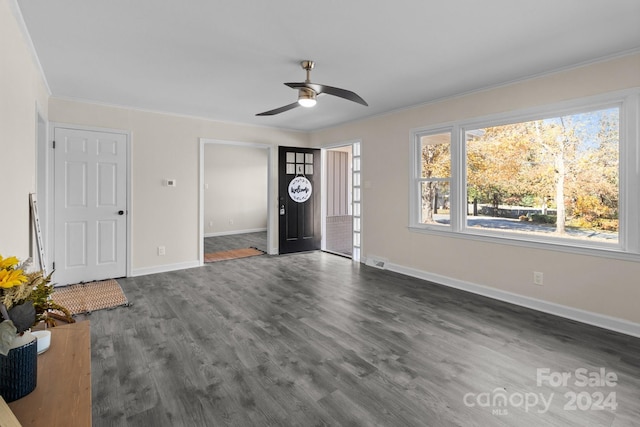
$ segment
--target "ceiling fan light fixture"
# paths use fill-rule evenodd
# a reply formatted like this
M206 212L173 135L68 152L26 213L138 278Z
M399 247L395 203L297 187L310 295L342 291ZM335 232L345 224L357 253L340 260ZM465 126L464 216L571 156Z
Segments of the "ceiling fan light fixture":
M316 105L316 93L314 90L307 88L300 88L299 93L298 102L300 106L308 108L312 107Z
M321 84L312 83L310 79L310 71L314 68L315 62L307 60L300 63L301 67L306 71L306 78L304 82L283 83L289 87L298 90L298 101L290 104L271 110L256 114L256 116L271 116L285 112L300 106L308 108L312 107L316 105L316 97L320 94L328 94L367 106L369 105L360 96L353 92L348 90Z

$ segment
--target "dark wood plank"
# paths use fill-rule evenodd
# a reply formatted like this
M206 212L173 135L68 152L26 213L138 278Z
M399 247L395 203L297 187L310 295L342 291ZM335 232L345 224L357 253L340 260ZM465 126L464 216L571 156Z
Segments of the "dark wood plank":
M638 339L385 271L363 266L341 257L317 252L274 257L264 256L211 264L199 268L120 280L132 306L92 313L94 426L271 426L369 426L555 426L564 425L621 426L637 424L640 414L640 339ZM573 372L581 367L596 372L600 367L619 375L616 387L576 388L573 383L558 387L536 384L536 369L547 368L554 372ZM494 413L491 408L465 405L465 394L495 393L498 389L507 394L530 393L553 397L548 413L540 405L527 409L510 405L503 414ZM616 392L617 410L565 410L565 392Z
M204 253L212 253L238 249L251 248L255 248L264 252L268 252L267 247L267 232L258 232L237 234L211 237L204 237Z

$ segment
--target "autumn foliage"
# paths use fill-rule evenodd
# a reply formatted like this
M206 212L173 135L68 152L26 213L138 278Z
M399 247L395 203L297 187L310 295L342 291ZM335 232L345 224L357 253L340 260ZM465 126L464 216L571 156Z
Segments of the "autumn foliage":
M619 177L619 108L610 108L591 112L476 129L465 130L467 202L503 209L511 207L530 207L539 215L554 219L557 233L564 234L566 226L606 231L618 231ZM437 199L443 191L447 191L451 172L450 138L449 133L421 136L423 222L433 221L433 211L438 205Z
M563 232L566 226L613 231L617 231L619 191L618 109L608 109L595 112L486 128L467 133L467 169L468 195L482 203L538 207L543 215L550 208L555 210L557 232Z

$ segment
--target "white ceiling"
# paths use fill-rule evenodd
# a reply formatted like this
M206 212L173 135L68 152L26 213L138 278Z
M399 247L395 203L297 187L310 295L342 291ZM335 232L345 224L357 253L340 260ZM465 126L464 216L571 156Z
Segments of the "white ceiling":
M310 131L583 63L640 49L640 0L399 0L374 2L370 0L134 0L17 0L53 96L236 122ZM255 117L257 113L295 102L298 93L282 83L304 81L304 73L298 62L307 58L317 62L311 81L352 90L369 102L369 107L330 96L322 96L314 109L299 108L271 117Z

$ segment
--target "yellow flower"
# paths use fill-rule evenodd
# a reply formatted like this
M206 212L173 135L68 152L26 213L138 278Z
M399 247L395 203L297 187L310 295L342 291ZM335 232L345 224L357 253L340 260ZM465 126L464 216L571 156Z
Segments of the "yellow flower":
M27 282L27 278L21 269L14 270L10 270L2 269L0 272L0 288L11 288L21 284Z
M0 257L0 269L10 269L16 266L19 262L19 261L15 256L4 259L1 254Z

